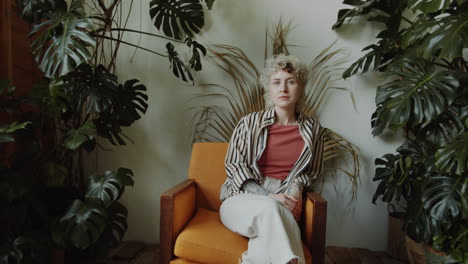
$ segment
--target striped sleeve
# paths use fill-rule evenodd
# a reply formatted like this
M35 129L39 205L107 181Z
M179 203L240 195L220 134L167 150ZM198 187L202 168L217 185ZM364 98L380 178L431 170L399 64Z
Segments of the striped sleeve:
M240 190L243 183L247 180L251 179L256 180L252 172L249 167L248 163L247 154L247 127L245 123L245 118L242 118L236 127L234 131L230 140L228 149L225 161L225 165L228 179L229 177L235 189Z
M321 127L317 132L317 139L311 154L311 160L309 166L308 173L302 173L295 179L303 185L304 189L310 189L312 181L318 177L322 173L323 169L323 157L325 137L324 136L325 129Z

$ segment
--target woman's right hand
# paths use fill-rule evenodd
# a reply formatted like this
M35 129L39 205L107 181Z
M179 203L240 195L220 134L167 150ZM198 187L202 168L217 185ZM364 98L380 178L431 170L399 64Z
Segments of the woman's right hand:
M270 193L268 196L279 201L280 202L288 209L292 212L296 206L296 205L298 202L298 200L293 197L293 196L282 193L276 194Z

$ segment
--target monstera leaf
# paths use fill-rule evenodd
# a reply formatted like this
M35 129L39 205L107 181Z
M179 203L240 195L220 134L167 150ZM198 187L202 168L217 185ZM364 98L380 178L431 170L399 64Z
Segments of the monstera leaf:
M108 209L109 217L109 221L104 232L103 237L105 241L109 243L109 247L116 247L121 241L128 227L127 221L128 211L125 206L118 202L114 202Z
M89 19L85 18L80 12L81 6L79 6L80 1L74 1L68 12L60 11L55 12L49 15L49 19L35 26L30 34L35 39L32 43L33 54L38 62L41 69L47 77L57 77L65 75L83 62L87 62L91 55L87 47L93 47L97 44L94 38L90 33L93 29L93 25Z
M344 0L343 4L354 6L354 9L343 9L339 10L337 20L331 29L335 29L341 27L345 22L350 23L353 17L365 15L371 13L369 21L374 21L381 20L382 16L381 13L386 14L386 16L391 16L398 13L401 13L407 5L407 1L405 0L388 1L384 0ZM379 14L372 17L373 11L378 11L373 14Z
M448 108L455 98L458 86L458 82L456 78L452 76L450 72L444 71L436 71L434 66L430 63L421 59L415 59L405 58L392 64L386 72L387 76L391 76L400 78L389 82L377 88L376 102L377 108L373 121L373 134L377 135L381 133L385 127L396 128L404 127L410 120L414 124L427 123Z
M447 110L443 112L434 119L429 123L424 125L417 126L415 129L417 136L421 136L426 140L437 146L445 146L453 140L465 130L463 122L468 116L468 106L464 99L457 99Z
M418 44L417 51L418 55L428 58L436 56L450 60L463 56L462 52L464 48L468 47L468 26L465 21L468 21L468 13L463 13L459 12L456 14L448 15L445 13L435 17L429 15L421 14L419 16L408 30L403 35L402 45L406 48L416 43Z
M27 125L31 123L32 122L21 122L19 123L15 121L7 125L1 126L0 127L0 143L11 142L15 141L14 140L14 137L10 134L14 132L14 131L26 128Z
M140 81L133 79L125 82L124 85L119 85L117 89L120 96L116 98L116 102L114 102L113 114L116 120L119 120L119 124L122 126L130 126L135 121L140 119L142 114L146 113L148 106L147 102L148 96L142 92L146 91L146 87L141 84L136 84Z
M468 165L468 131L459 136L452 142L439 150L435 153L437 160L435 164L441 171L449 173L455 173L460 175L466 172Z
M81 112L82 108L85 107L85 113L100 113L107 110L112 104L118 90L118 85L116 76L108 72L106 68L101 64L94 68L94 67L86 63L83 63L72 72L71 72L64 77L64 89L71 99L74 111Z
M71 150L75 150L81 146L81 145L87 141L94 139L96 135L96 131L95 126L91 121L88 121L85 123L80 127L76 129L72 129L68 131L65 135L64 145L67 149Z
M425 13L432 13L440 10L444 10L448 8L449 6L453 1L454 0L433 0L429 1L423 0L409 0L409 5L411 8L419 10Z
M152 0L150 3L150 15L153 20L154 18L154 24L156 28L163 31L166 36L182 40L186 34L191 37L200 32L200 30L204 25L204 17L203 8L198 0Z
M142 117L140 116L146 112L148 106L147 103L148 96L142 92L147 90L144 85L134 85L139 81L135 79L132 80L126 81L124 85L120 85L116 88L116 92L113 94L112 105L107 110L100 113L98 118L95 121L96 127L99 135L108 139L114 145L117 143L121 145L125 145L125 142L122 137L123 136L121 126L129 126Z
M96 174L89 177L88 190L86 194L86 198L92 198L99 199L102 203L105 208L109 207L113 202L118 200L123 192L126 186L133 186L133 178L132 180L133 172L129 169L123 168L119 168L117 172L111 171L105 171L103 175Z
M67 8L67 3L63 0L18 0L18 6L21 11L21 17L30 23L39 21L47 15L57 10L61 10L65 11Z
M199 71L202 70L201 58L200 51L205 57L207 53L207 52L206 48L202 45L195 41L194 41L190 38L189 37L186 41L188 46L192 48L192 56L189 62L191 66L191 68L195 70L195 71Z
M461 217L462 205L468 203L468 196L461 191L468 187L468 183L463 184L460 179L447 175L439 174L435 174L428 177L429 184L424 191L422 197L425 209L429 211L432 217L439 221L447 222L451 220L451 218Z
M195 80L194 79L190 70L184 63L180 58L177 52L174 48L174 47L171 43L167 43L166 47L168 52L168 55L173 73L176 77L180 78L184 81L188 82L188 79L193 82Z
M65 242L79 249L86 249L99 239L99 238L106 227L108 217L105 208L103 208L97 200L88 199L84 202L80 200L75 200L60 221L63 226L65 234Z

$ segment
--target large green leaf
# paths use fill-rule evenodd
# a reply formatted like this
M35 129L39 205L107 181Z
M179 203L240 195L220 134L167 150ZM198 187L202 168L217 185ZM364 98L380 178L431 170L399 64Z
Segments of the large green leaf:
M463 56L462 52L464 48L468 47L468 13L458 12L450 15L444 14L434 17L422 14L416 19L412 25L403 35L402 46L407 47L416 44L418 45L417 50L418 54L426 58L430 58L436 56L450 60Z
M195 70L196 71L200 71L202 68L200 51L204 57L205 55L206 57L207 52L206 48L202 45L195 41L194 41L190 38L189 37L186 41L188 46L192 48L192 56L189 62L191 66L191 68Z
M129 126L142 117L140 116L145 113L148 106L146 102L148 98L144 91L146 91L146 87L141 84L136 85L139 80L134 79L126 81L124 85L118 85L112 99L112 105L98 115L100 116L95 121L96 127L99 135L108 139L114 146L116 142L121 145L125 145L125 141L121 137L126 135L123 135L121 127L124 126Z
M111 171L105 171L103 175L96 174L89 177L89 181L88 188L86 195L87 198L94 198L98 199L102 202L103 206L107 208L114 202L118 200L122 194L126 186L133 186L133 178L132 180L133 172L129 169L123 168L119 168L117 172Z
M163 31L166 36L172 37L181 40L187 35L191 37L200 32L200 30L204 25L204 18L203 7L198 0L152 0L150 3L150 15L153 20L154 18L154 24L156 28Z
M75 150L81 146L84 143L95 138L96 134L97 135L95 126L93 122L89 120L80 127L76 129L72 129L66 132L64 142L65 149L66 148L70 150Z
M379 197L382 201L389 203L399 203L402 197L407 201L413 199L414 192L413 187L414 180L419 177L423 177L426 172L426 162L432 162L426 158L428 151L425 146L412 141L408 141L400 147L398 149L399 155L387 154L382 157L375 160L375 175L373 179L375 181L379 181L379 184L374 194L373 199L374 204Z
M57 10L67 10L67 3L63 0L18 0L18 7L20 11L22 18L31 23L40 21L40 20L53 12Z
M429 184L424 190L422 197L425 209L429 211L431 216L437 220L443 222L450 222L453 218L457 218L461 216L463 199L466 204L468 201L468 196L462 193L462 183L460 183L461 177L456 178L452 176L440 174L435 174L428 177Z
M33 53L41 69L47 77L55 77L62 76L73 70L83 62L87 62L91 55L88 48L96 46L96 41L90 33L93 29L93 25L89 19L84 17L81 11L80 1L74 1L68 12L60 11L55 12L49 15L49 19L33 27L31 34L35 38L32 44Z
M85 113L100 113L109 109L112 105L116 97L119 96L118 89L117 76L107 71L106 67L100 64L96 67L94 67L87 63L83 63L76 68L73 72L71 72L64 77L64 89L71 99L72 106L75 112L81 112L83 109Z
M468 105L465 100L460 98L454 101L447 110L443 112L435 118L428 124L422 124L418 125L415 129L415 133L418 137L422 137L436 146L445 146L463 132L465 131L465 127L463 122L468 116Z
M458 80L452 76L450 72L436 70L433 64L423 59L411 58L404 58L394 63L387 70L386 75L398 78L378 87L377 90L376 101L377 109L373 120L372 121L374 135L380 134L385 127L396 128L402 127L411 121L414 125L422 123L427 123L447 109L449 105L453 102L456 96L458 85Z
M61 224L63 225L66 243L70 244L79 249L86 249L99 239L99 238L106 227L108 217L105 208L102 207L98 201L89 199L84 202L80 200L75 200L60 220Z
M30 124L32 122L18 122L16 121L9 124L8 125L0 126L0 143L11 142L15 141L14 140L14 137L10 134L14 132L14 131L26 128L26 126Z
M184 81L194 81L194 78L191 72L189 66L188 68L180 58L177 52L174 47L171 43L167 43L166 46L168 53L168 55L171 66L173 73L176 77L180 78Z
M440 235L442 232L439 222L435 218L431 216L430 212L424 206L420 197L421 194L417 194L413 199L409 200L406 208L405 223L405 227L404 227L406 234L414 240L418 242L428 243L432 242L432 237L435 235ZM423 181L418 181L417 184L423 185Z
M429 1L425 0L409 0L409 5L411 8L419 10L425 13L432 13L440 10L444 10L449 7L449 5L455 0L433 0Z
M435 155L437 159L435 164L441 171L449 173L455 173L460 175L466 172L468 165L468 131L459 136L452 142L437 151Z
M400 13L404 10L407 5L407 0L345 0L342 3L353 6L355 7L352 9L343 9L339 10L337 20L331 29L336 29L342 26L345 22L350 23L354 17L370 14L369 21L374 21L386 23L382 20L382 16L390 16Z
M108 209L109 219L108 223L104 232L102 238L108 246L108 248L114 248L119 245L128 227L127 221L128 211L126 207L122 204L118 202L114 202Z

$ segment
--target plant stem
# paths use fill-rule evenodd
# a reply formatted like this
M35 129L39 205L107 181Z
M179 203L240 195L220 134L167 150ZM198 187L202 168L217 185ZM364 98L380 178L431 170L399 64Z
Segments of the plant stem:
M164 57L168 57L168 55L165 55L161 53L156 52L152 50L145 48L139 46L128 42L110 37L104 36L98 36L100 37L111 40L115 41L131 46L141 49L154 54Z
M168 37L165 36L142 31L129 29L123 28L112 28L109 30L114 31L124 31L138 33L146 35L148 35L156 37L165 39L179 43L186 43L183 41L179 40Z

